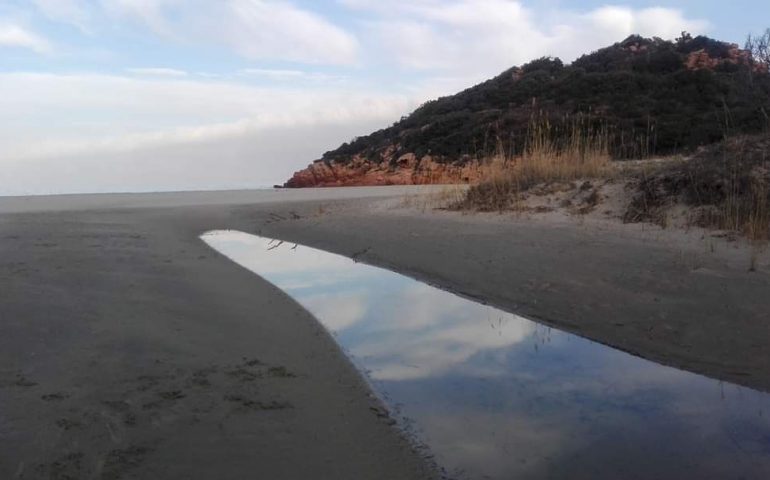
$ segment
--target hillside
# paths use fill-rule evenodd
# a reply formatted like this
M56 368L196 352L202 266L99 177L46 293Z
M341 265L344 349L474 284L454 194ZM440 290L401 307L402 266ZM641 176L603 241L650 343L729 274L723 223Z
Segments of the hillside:
M632 36L621 42L581 57L568 66L557 58L541 58L520 67L514 67L487 81L454 95L429 102L391 126L355 140L325 154L287 182L286 187L472 182L478 179L481 164L501 149L512 156L525 149L531 118L547 119L557 132L574 124L576 117L587 129L600 130L607 136L611 154L616 160L691 151L699 146L716 142L728 134L759 132L767 128L770 109L770 76L765 65L754 61L750 53L734 45L703 37L685 35L673 42Z

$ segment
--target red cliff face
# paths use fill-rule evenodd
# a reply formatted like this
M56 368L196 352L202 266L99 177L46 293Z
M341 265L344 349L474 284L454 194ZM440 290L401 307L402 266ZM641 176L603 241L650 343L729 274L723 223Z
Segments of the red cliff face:
M707 69L712 70L724 64L745 65L749 65L753 67L755 71L766 71L768 67L760 62L755 62L750 51L741 48L736 44L727 44L727 52L719 56L711 56L705 48L694 51L688 54L684 62L687 69L694 70L698 70ZM638 41L628 41L622 46L626 51L637 55L647 53L650 49L643 39Z
M481 168L477 160L467 160L460 163L440 163L427 156L417 159L413 153L400 156L392 165L390 161L373 162L357 156L347 163L316 161L306 168L295 173L284 186L290 188L317 187L356 186L409 185L418 184L444 184L473 183L478 181L481 175Z
M692 52L688 55L685 64L687 68L691 70L714 69L725 63L739 65L751 65L755 71L766 71L766 65L757 62L753 62L751 53L747 50L741 49L737 44L732 44L729 49L727 55L722 57L712 57L703 49Z

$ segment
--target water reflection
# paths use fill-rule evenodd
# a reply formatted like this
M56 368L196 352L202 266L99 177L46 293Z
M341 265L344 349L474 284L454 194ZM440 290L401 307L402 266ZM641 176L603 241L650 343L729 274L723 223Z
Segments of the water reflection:
M349 259L310 248L278 243L263 238L230 231L207 233L203 238L208 244L287 292L316 316L369 375L378 391L404 416L446 469L459 478L620 478L627 479L670 478L770 478L770 423L767 419L770 396L649 362L595 343L456 296L392 272L353 262Z

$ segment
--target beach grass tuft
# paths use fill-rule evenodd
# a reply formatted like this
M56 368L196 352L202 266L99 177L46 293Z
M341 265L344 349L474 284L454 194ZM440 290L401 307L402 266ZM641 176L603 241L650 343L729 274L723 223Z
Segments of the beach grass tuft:
M608 177L612 171L608 131L601 126L596 127L589 116L579 116L565 119L556 126L546 117L538 114L531 119L525 146L521 155L511 156L500 148L495 156L487 161L487 167L480 183L469 188L465 196L455 204L455 208L485 211L500 211L515 208L521 199L521 194L537 185L558 182L569 182L582 179Z

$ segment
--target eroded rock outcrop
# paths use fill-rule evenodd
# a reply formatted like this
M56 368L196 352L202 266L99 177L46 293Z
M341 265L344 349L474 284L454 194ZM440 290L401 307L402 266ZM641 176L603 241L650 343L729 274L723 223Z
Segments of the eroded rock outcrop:
M721 56L712 56L704 49L700 49L689 54L685 62L686 68L693 70L698 70L707 69L712 70L724 64L743 65L752 65L755 70L762 70L765 66L753 63L751 53L747 50L741 49L737 44L731 44L725 55Z
M290 188L348 186L374 186L397 185L475 183L480 179L483 167L476 159L466 159L451 163L444 163L436 161L430 156L418 158L412 153L403 155L394 161L387 160L375 162L356 156L346 163L318 160L306 168L297 172L283 186Z

